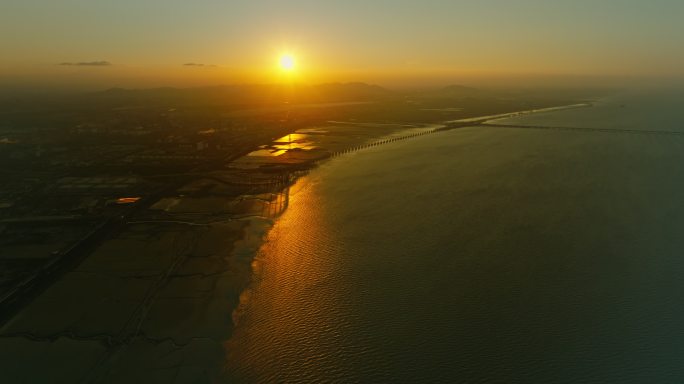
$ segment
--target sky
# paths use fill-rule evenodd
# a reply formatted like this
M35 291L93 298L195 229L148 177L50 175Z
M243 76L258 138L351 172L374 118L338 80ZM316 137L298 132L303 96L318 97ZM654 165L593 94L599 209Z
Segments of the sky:
M1 0L0 13L0 85L27 83L48 86L121 86L198 85L277 81L284 76L277 67L278 57L287 51L296 58L297 69L288 75L304 82L363 81L378 83L479 81L496 79L657 78L684 78L684 1L680 0L483 0L477 1L443 0L346 0L342 1L280 0Z

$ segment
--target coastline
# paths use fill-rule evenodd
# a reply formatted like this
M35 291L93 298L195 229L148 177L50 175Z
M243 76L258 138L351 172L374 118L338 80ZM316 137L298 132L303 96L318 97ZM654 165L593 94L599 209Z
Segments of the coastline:
M188 374L220 378L221 361L227 352L223 346L231 337L244 308L249 305L250 292L258 281L259 265L254 261L275 221L287 209L290 189L312 170L336 157L368 148L462 127L474 127L492 119L578 107L574 104L476 117L430 124L373 123L357 122L325 126L320 133L306 135L295 131L284 137L301 135L292 141L275 141L271 146L309 145L313 150L289 150L286 156L251 157L247 155L233 161L224 170L208 172L181 186L169 196L163 197L126 224L119 234L107 240L77 268L66 275L3 327L0 332L7 350L34 351L51 344L51 367L71 366L67 381L116 377L122 379L153 375L152 369L163 369L165 356L172 352L177 366L190 370ZM5 363L8 368L21 365L9 359ZM140 360L150 371L140 372ZM89 356L81 361L74 361L73 356ZM61 308L59 318L54 318L55 308Z
M361 144L342 151L332 153L327 157L313 161L303 170L292 172L293 177L289 179L288 189L319 166L334 158L357 151L390 143L414 138L428 134L432 134L459 128L474 127L501 119L539 113L544 113L581 108L588 108L594 105L589 102L567 104L551 107L541 108L454 120L445 121L440 123L427 124L421 128L413 126ZM246 225L243 233L246 238L237 240L236 244L246 241L251 245L247 248L237 244L233 252L237 252L251 263L251 275L246 279L247 283L244 287L232 315L233 321L232 327L236 327L244 309L249 303L250 292L255 282L255 278L259 271L258 265L254 263L254 259L265 242L265 238L283 210L274 217L263 217L255 223L250 222ZM254 238L259 238L258 245L254 246ZM249 249L253 251L247 256L244 252ZM349 124L365 124L363 123L345 123Z
M435 371L446 372L445 377L467 377L482 381L518 377L548 380L558 376L557 364L581 379L602 378L580 363L605 355L606 373L618 379L628 366L639 365L651 351L619 354L648 337L659 355L642 366L676 369L675 362L660 359L681 343L670 337L677 321L668 323L663 333L660 320L670 314L677 297L671 289L681 265L674 246L665 247L663 257L652 259L653 250L677 237L669 219L683 186L675 178L681 167L667 165L681 153L682 140L609 133L503 130L487 127L470 128L341 158L325 165L305 179L288 212L277 220L256 260L260 267L245 299L249 301L228 345L228 382L276 382L285 378L295 382L375 377L377 382L404 377L426 380ZM651 126L656 113L643 115L635 100L624 110L618 102L598 102L595 108L532 115L507 121L511 126L528 124L602 128L621 127L632 119L645 128L677 129L676 125ZM577 352L560 360L549 356L546 335L558 335L559 350L571 349ZM490 371L492 352L517 370ZM624 337L619 344L595 342L597 335L612 341L617 326ZM611 224L598 233L588 223ZM653 266L659 273L643 273L643 265ZM633 214L649 224L645 233ZM672 267L662 280L662 263ZM651 309L651 315L644 318L642 308ZM629 309L615 316L615 307ZM644 297L643 284L653 289ZM615 260L622 267L615 277ZM542 336L530 344L530 335ZM454 365L454 355L464 364ZM624 323L635 325L621 330ZM643 378L654 372L646 369Z
M507 113L476 117L454 120L445 123L465 123L469 122L474 123L480 123L496 121L496 120L532 114L540 113L553 112L572 109L593 107L593 103L589 102L578 103L551 107L533 109Z

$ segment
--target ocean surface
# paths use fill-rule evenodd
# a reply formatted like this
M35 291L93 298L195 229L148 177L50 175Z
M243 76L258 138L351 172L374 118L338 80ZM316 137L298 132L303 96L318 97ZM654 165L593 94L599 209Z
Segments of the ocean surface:
M497 120L497 124L524 125L528 128L474 127L457 129L362 150L330 161L302 179L292 188L289 209L275 222L254 262L255 281L245 295L233 337L227 344L226 374L229 382L262 383L386 382L501 383L684 383L684 92L615 95L590 107Z

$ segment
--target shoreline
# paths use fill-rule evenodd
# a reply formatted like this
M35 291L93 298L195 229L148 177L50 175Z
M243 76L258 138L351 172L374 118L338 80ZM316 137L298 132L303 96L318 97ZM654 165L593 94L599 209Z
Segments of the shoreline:
M458 120L456 126L449 121L425 126L431 127L422 132L412 132L415 127L395 132L386 137L380 138L335 154L315 162L311 168L296 175L292 180L292 185L301 182L309 173L333 158L346 154L384 144L417 137L422 135L442 132L458 128L477 127L487 122L497 119L520 116L538 113L556 112L557 111L593 107L592 103L578 103L552 107L518 111L501 114L482 116ZM238 305L233 309L231 336L225 343L227 356L231 354L230 341L235 333L235 329L240 325L242 318L250 307L253 294L262 278L262 262L259 255L267 242L269 233L277 223L278 217L273 217L265 227L263 221L253 228L249 223L245 228L245 233L252 231L261 235L261 241L249 258L251 262L251 275L244 280L248 282L241 293Z
M482 123L496 121L496 120L533 114L575 109L592 107L594 103L588 102L581 103L571 104L551 107L533 109L507 113L461 119L448 121L445 123Z
M250 294L259 281L259 266L257 258L278 218L288 208L290 188L301 182L311 171L333 158L359 150L461 127L475 127L493 118L559 110L578 106L574 104L469 118L454 122L414 124L356 123L327 126L307 138L319 147L308 152L295 150L292 157L264 158L253 167L233 168L236 163L247 158L247 154L228 162L228 167L180 176L177 187L149 202L149 207L123 219L120 231L105 240L76 267L66 273L4 324L0 341L5 347L34 353L49 344L51 367L72 364L74 379L111 377L115 372L133 377L149 374L171 349L178 355L200 355L201 363L193 368L220 378L221 361L229 351L224 347L232 337L245 308L250 305ZM136 371L134 360L146 361L147 372ZM179 356L177 366L191 366L190 360ZM89 360L77 361L70 356L89 355Z
M368 148L425 135L446 131L458 128L476 127L495 120L532 114L593 107L591 102L580 103L512 112L447 121L438 123L426 124L422 127L413 126L390 134L378 139L338 152L333 153L329 156L309 162L306 169L291 172L291 177L287 186L288 189L321 165L334 158ZM257 217L247 218L248 222L244 228L243 234L248 237L257 235L261 237L258 245L249 258L252 265L252 274L245 280L249 282L242 290L238 304L233 310L233 323L230 333L232 333L249 301L250 292L253 288L258 267L254 265L256 256L266 242L266 237L271 229L275 225L278 217L287 210L287 206L274 217ZM355 125L361 125L369 123L345 123ZM252 224L255 219L259 220L259 224ZM415 132L415 130L423 128L423 132ZM238 251L238 246L235 246L233 252ZM238 239L235 244L244 240ZM402 131L408 133L402 135Z

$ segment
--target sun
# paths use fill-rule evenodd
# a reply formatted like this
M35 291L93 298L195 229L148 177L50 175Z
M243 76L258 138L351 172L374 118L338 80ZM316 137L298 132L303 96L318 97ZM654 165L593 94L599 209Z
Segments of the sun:
M294 70L296 66L296 61L293 55L289 54L284 54L280 56L279 61L279 65L281 69L281 70L289 72Z

